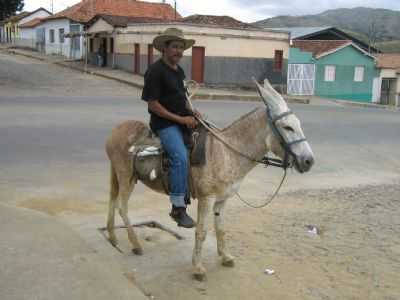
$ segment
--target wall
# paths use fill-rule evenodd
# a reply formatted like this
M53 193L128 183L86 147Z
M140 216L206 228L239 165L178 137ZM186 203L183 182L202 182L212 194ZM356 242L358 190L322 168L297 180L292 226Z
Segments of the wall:
M267 77L273 84L286 85L287 62L289 55L289 41L287 33L277 32L229 29L171 24L167 25L151 24L136 24L120 31L115 40L115 50L122 64L124 55L134 55L134 43L139 43L141 47L141 73L144 73L143 67L147 66L147 45L152 43L155 36L169 27L177 27L183 30L186 37L197 40L195 46L205 47L205 65L204 82L208 85L219 85L234 86L238 84L243 86L252 85L251 76L255 77L261 81ZM188 49L184 54L181 64L186 73L187 78L191 79L191 62L192 50ZM284 67L282 72L273 72L275 50L283 50ZM154 50L154 56L158 52Z
M64 38L64 43L60 43L59 34L59 29L64 28L64 34L70 33L70 28L71 22L67 19L60 19L58 20L53 20L47 21L43 24L36 28L40 28L44 27L46 31L45 36L46 34L46 43L45 50L46 54L52 54L61 55L70 58L74 58L78 59L83 58L85 50L82 37L79 38L80 50L74 54L71 50L71 38ZM50 43L50 30L54 28L54 43ZM78 25L80 26L80 32L82 29L82 25Z
M374 59L364 54L352 46L348 46L340 50L317 60L316 65L316 81L315 94L321 97L340 99L364 102L372 102L372 97L373 81L374 77L379 77L375 67L375 63ZM332 82L328 82L324 81L325 67L327 65L336 65L336 80ZM363 82L354 82L354 72L356 66L364 66L365 68Z
M34 29L30 28L20 28L20 37L16 39L16 44L20 47L26 47L34 49L36 48L36 33Z
M316 62L315 61L311 52L309 52L303 51L297 48L290 47L289 52L289 64L313 64Z

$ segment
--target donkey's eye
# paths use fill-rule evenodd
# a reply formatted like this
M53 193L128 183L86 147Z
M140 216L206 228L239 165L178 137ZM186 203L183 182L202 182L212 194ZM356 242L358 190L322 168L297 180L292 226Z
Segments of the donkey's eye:
M283 128L288 131L293 132L294 132L294 129L292 127L288 126L284 126Z

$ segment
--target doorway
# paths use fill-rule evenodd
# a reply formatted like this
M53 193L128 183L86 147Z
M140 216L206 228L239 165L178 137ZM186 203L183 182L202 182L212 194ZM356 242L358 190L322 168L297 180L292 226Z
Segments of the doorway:
M192 50L192 79L199 83L203 83L204 81L204 74L205 54L205 48L203 47L193 47Z

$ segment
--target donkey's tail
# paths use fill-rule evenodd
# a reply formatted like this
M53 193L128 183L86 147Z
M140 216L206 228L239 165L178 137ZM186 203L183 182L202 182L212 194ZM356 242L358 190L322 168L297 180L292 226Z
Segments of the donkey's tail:
M110 166L110 202L113 201L117 201L119 190L119 185L117 175L114 168L112 164ZM117 204L116 202L114 205Z

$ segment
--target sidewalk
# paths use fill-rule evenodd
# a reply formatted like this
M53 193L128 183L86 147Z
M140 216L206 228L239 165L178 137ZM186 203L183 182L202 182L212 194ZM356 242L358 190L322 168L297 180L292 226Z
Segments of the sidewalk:
M6 50L10 53L40 60L59 65L98 76L118 81L132 86L138 88L142 88L144 84L143 76L137 75L120 70L107 67L103 68L92 65L85 66L84 61L74 60L66 60L66 58L62 56L46 55L33 51L21 49L9 48L0 46L0 49ZM211 88L200 88L194 98L195 99L208 100L227 100L250 101L260 101L260 97L256 91L231 90ZM290 103L294 103L309 104L310 100L308 98L296 97L286 97L286 101Z
M0 218L2 222L0 229L0 251L1 255L0 266L0 289L1 299L38 300L86 300L90 299L103 300L117 299L122 300L144 300L148 299L139 289L124 276L123 272L119 266L95 251L71 229L54 218L31 210L0 205Z

